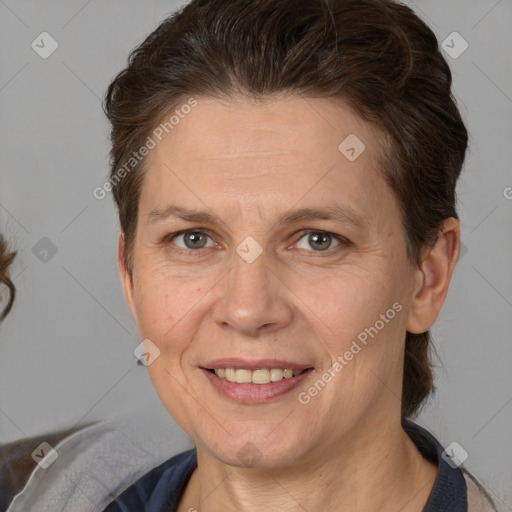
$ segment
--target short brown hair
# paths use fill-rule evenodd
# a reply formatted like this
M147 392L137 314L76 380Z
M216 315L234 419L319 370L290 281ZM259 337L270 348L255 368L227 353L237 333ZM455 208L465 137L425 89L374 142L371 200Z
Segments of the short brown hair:
M114 196L126 245L125 265L131 273L133 247L144 166L144 159L119 181L118 170L143 143L164 116L190 95L228 97L241 94L251 98L261 98L282 93L296 93L306 96L340 98L352 106L363 119L375 126L383 137L383 174L400 204L409 260L418 266L424 248L434 244L443 220L450 217L457 218L455 188L465 157L468 135L451 91L452 76L433 32L410 8L390 0L232 0L194 0L162 22L130 56L128 65L109 86L103 107L112 125L111 174ZM413 415L433 389L432 367L429 358L430 336L428 331L421 334L406 333L402 412L404 418Z

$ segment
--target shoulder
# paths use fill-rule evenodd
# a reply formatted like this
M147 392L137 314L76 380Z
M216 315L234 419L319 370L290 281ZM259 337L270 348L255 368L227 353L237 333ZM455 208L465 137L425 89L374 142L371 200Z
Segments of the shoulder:
M485 487L465 468L458 461L455 454L446 451L436 438L425 429L407 420L404 424L404 428L414 442L423 456L438 466L438 474L431 494L425 508L425 512L441 510L454 510L468 512L502 512L496 505Z
M66 437L74 433L77 429L69 431L61 431L42 436L38 436L25 439L20 439L6 444L0 445L0 510L6 510L14 496L20 492L26 484L35 468L37 467L36 458L33 457L33 453L43 454L45 445L55 446L59 443Z
M468 508L468 512L499 512L499 510L491 497L484 487L475 476L470 473L467 469L463 469L463 473L467 490Z
M196 449L194 448L178 454L153 469L138 479L108 505L104 512L119 512L129 510L159 510L165 506L172 510L176 507L190 477L197 466L197 458Z
M128 422L103 422L79 430L57 441L48 441L58 456L47 468L33 463L34 468L30 467L25 468L23 485L18 486L17 492L8 509L9 512L18 512L30 510L41 512L53 512L57 510L73 512L77 510L85 512L102 510L116 496L129 485L170 457L172 453L191 445L175 438L171 445L169 438L169 429L152 429L144 424L138 425ZM25 457L32 463L31 453L37 446L30 440L23 440ZM13 467L12 460L7 470ZM50 436L45 436L45 440L50 440Z

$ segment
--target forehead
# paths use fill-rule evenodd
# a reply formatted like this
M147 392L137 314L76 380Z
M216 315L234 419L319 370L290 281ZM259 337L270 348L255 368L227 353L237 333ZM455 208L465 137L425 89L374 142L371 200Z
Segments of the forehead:
M236 204L237 216L242 209L258 208L259 212L270 209L281 218L283 212L295 205L307 207L329 202L335 196L352 208L364 214L377 207L384 197L383 186L380 137L377 131L362 119L345 103L333 99L307 98L298 95L254 101L245 98L219 99L196 97L197 105L179 120L156 144L147 159L147 169L141 195L141 204L146 215L152 211L165 211L168 202L174 205L176 197L187 198L181 206L205 209L210 205L227 207Z
M169 148L175 156L186 154L187 159L233 159L256 156L263 158L277 156L292 157L298 154L303 158L313 156L317 166L321 165L330 157L351 154L340 152L339 146L345 139L364 142L367 163L371 160L378 161L381 153L379 132L367 123L341 98L310 98L298 95L268 97L256 100L243 97L220 99L197 97L196 106L178 120L174 115L176 124L162 134L167 144L158 144L157 150L151 154L150 159ZM166 122L165 116L160 127Z

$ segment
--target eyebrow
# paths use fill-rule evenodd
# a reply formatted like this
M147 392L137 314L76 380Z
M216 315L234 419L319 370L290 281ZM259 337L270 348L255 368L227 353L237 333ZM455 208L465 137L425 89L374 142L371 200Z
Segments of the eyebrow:
M321 208L302 208L283 213L276 221L276 225L288 225L303 221L320 220L334 221L345 224L351 224L357 227L363 226L367 217L361 214L351 207L336 204L329 206L325 206ZM178 218L185 221L218 226L225 223L215 216L205 211L201 211L190 209L175 205L169 205L163 210L155 209L146 214L147 219L147 224L154 224L165 220L171 217Z

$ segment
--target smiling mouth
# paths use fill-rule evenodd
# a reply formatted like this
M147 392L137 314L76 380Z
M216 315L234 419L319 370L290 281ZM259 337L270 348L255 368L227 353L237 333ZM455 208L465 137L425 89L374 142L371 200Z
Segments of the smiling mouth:
M222 379L232 383L264 385L299 376L300 375L313 369L309 368L301 370L293 370L285 368L262 368L253 370L240 368L217 368L215 369L206 369L211 373Z
M289 395L291 391L304 383L315 370L311 367L306 367L306 365L294 364L295 368L281 368L274 366L265 368L263 364L257 366L253 363L239 361L238 363L246 368L231 366L226 362L218 361L215 368L201 367L200 368L210 385L222 396L241 404L263 404ZM251 368L246 366L254 366Z

